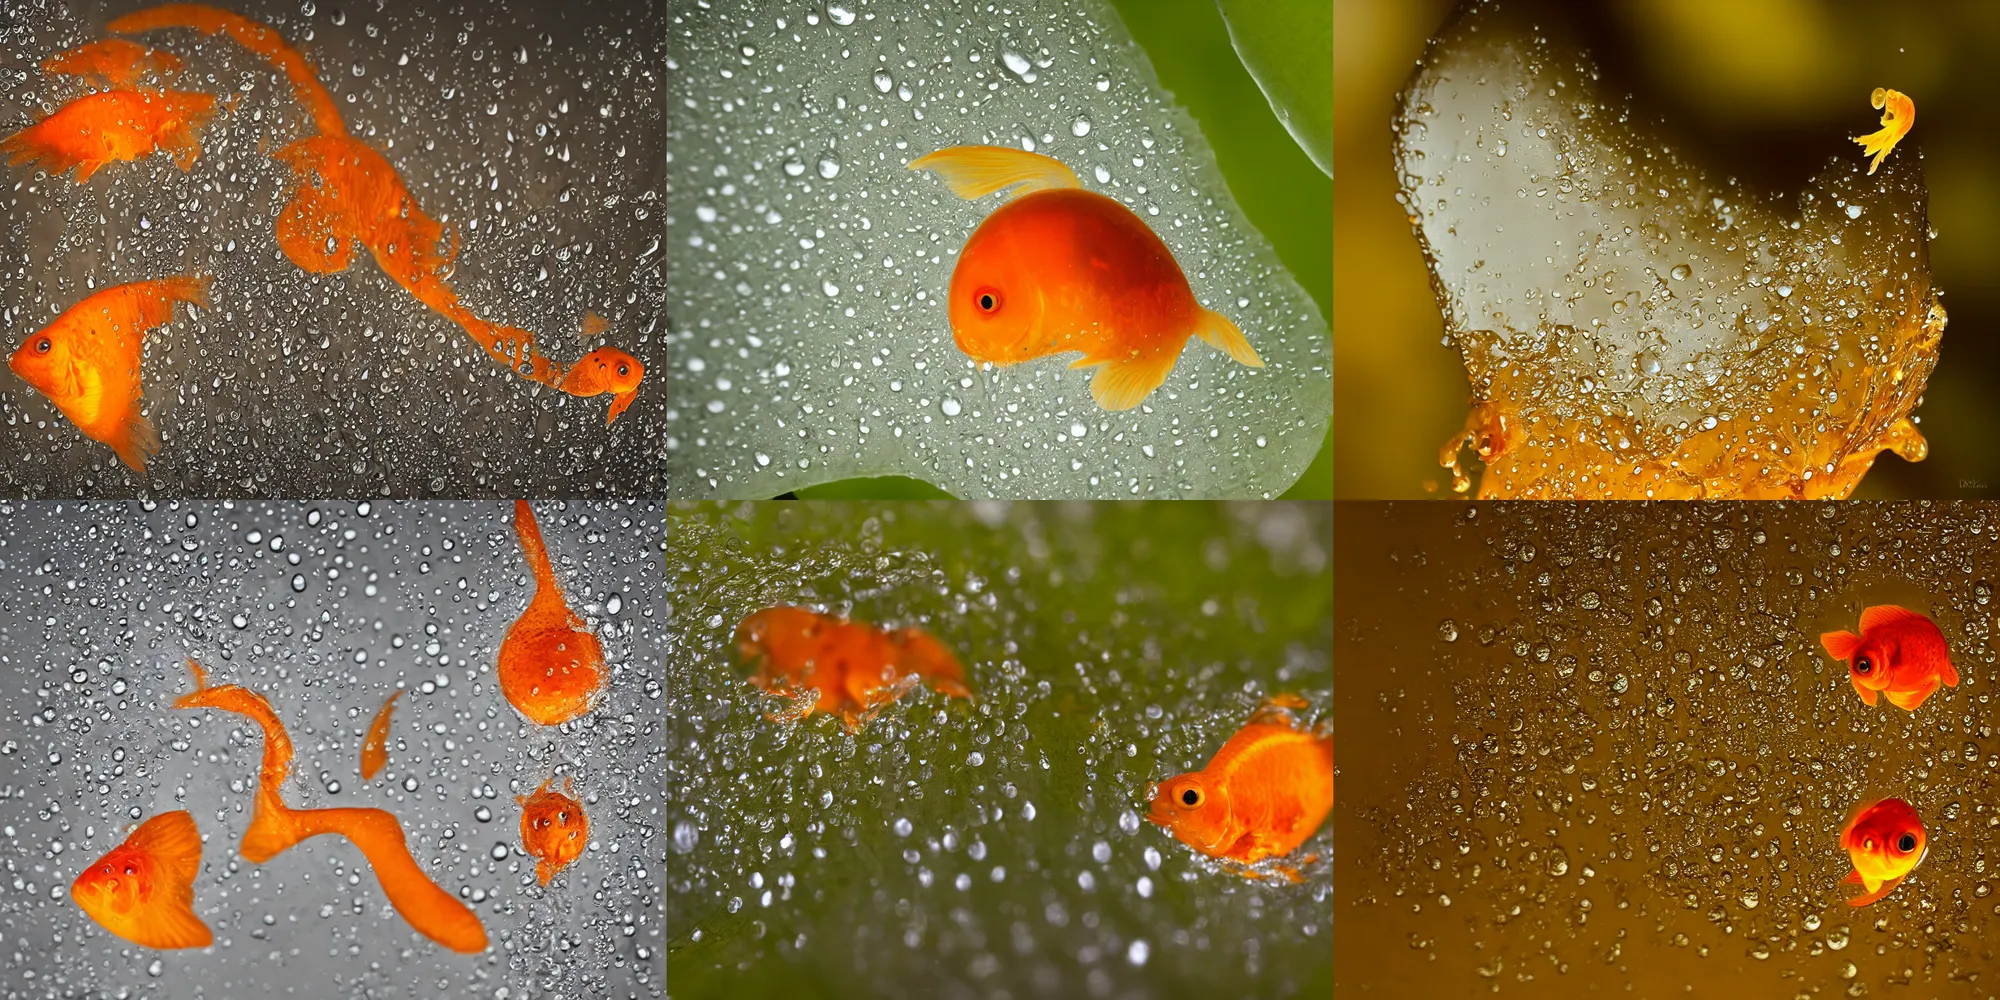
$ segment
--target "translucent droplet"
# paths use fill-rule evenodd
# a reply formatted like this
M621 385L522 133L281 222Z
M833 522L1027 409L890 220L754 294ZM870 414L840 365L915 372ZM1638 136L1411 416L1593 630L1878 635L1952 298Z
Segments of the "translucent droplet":
M836 24L843 26L851 25L855 19L855 13L845 5L828 5L827 11L828 17Z
M682 854L690 853L697 846L699 838L699 831L695 824L689 820L684 818L676 821L673 832L673 844L676 852Z
M828 153L818 160L818 172L823 178L831 179L837 176L840 172L842 164L834 154Z
M1070 434L1072 438L1080 439L1088 434L1088 426L1079 421L1073 421L1070 428Z
M239 613L233 616L232 621L233 626L238 629L246 628L248 623L248 619L246 615Z
M1002 59L1007 68L1017 75L1026 77L1033 66L1028 59L1021 55L1010 50L1003 51Z
M913 826L909 819L900 817L893 823L893 828L898 837L909 837L913 831Z
M1670 273L1673 280L1687 280L1691 274L1691 268L1685 263L1673 266Z
M1447 619L1440 624L1439 631L1439 638L1446 643L1455 642L1459 636L1459 631L1454 621Z
M807 168L801 160L795 158L787 160L783 165L784 172L789 176L795 177L802 176Z
M940 408L943 414L947 416L956 416L960 414L962 408L960 403L957 399L950 397L944 397L940 404Z
M841 288L830 280L823 280L822 289L823 293L828 297L838 297Z
M1085 116L1079 116L1072 122L1071 129L1072 134L1077 137L1083 137L1089 134L1092 126L1090 120Z
M291 581L291 589L295 592L303 592L306 588L306 580L302 574L295 574Z
M874 86L879 92L888 93L894 85L893 79L887 71L878 69L874 73L872 78Z

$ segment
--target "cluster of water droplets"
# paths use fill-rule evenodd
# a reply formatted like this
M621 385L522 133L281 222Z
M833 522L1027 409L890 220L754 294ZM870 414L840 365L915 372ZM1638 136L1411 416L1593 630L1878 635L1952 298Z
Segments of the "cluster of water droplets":
M1319 447L1331 407L1327 330L1316 308L1235 206L1194 123L1159 87L1147 60L1101 0L1038 0L1003 13L859 3L817 9L749 0L678 10L672 17L667 111L673 388L666 446L670 480L687 496L757 498L852 475L910 474L963 496L1131 496L1276 495L1293 481ZM1261 370L1237 365L1199 341L1191 343L1165 386L1136 411L1102 412L1088 394L1088 375L1053 359L1002 369L973 362L954 345L943 300L959 248L998 201L962 202L932 176L905 169L916 156L961 143L1036 150L1066 162L1090 188L1119 200L1146 221L1173 250L1199 301L1232 317L1268 364Z
M632 408L607 429L604 397L579 398L528 384L475 349L463 329L412 299L363 252L340 274L309 275L278 250L273 226L294 185L292 170L270 154L310 131L310 120L270 65L226 37L169 29L136 38L187 62L176 86L236 102L201 133L201 155L185 174L164 155L107 166L83 186L21 166L0 168L0 272L17 289L0 308L0 351L8 352L70 305L107 286L195 271L211 273L212 310L192 310L148 335L143 366L146 410L165 442L148 467L155 495L464 496L556 491L629 497L659 492L664 398L663 14L650 4L623 18L538 18L530 25L495 7L441 23L429 12L395 6L364 10L309 3L232 7L266 22L309 57L355 137L386 155L422 207L459 237L453 287L482 317L535 331L542 351L568 364L602 342L634 353L651 372ZM18 378L0 373L0 486L19 496L135 496L143 482ZM0 53L0 134L11 134L85 92L72 78L43 74L36 64L53 53L105 37L100 26L130 7L90 1L61 9L37 6L8 11ZM578 340L586 311L610 321L605 336Z
M1324 512L1279 505L1265 511L994 507L926 510L832 507L812 515L690 507L675 513L667 559L673 636L667 674L671 700L686 708L670 752L669 966L676 988L776 989L805 982L866 995L1146 996L1164 985L1244 996L1284 996L1331 973L1331 825L1302 849L1319 855L1300 885L1254 882L1222 870L1144 820L1152 782L1202 767L1266 692L1294 690L1330 711L1326 582L1331 536ZM777 604L802 604L886 626L925 628L960 656L974 697L968 702L919 687L853 735L825 714L789 726L767 717L784 706L748 683L732 637L742 617Z
M556 733L525 723L501 697L492 669L500 641L533 587L503 505L148 505L0 505L0 817L0 922L12 947L0 949L0 968L12 996L187 994L224 985L231 994L279 995L307 982L346 994L398 993L416 984L434 996L662 995L660 771L664 745L659 509L588 506L541 510L541 524L571 604L600 636L612 674L604 704ZM184 657L200 659L214 684L239 683L267 697L296 745L287 801L297 808L360 806L386 808L401 822L419 866L483 920L492 946L470 962L422 939L387 903L365 858L342 837L313 838L259 866L239 854L258 777L263 733L241 715L170 707L193 687ZM187 808L205 839L193 906L216 936L208 949L154 952L108 934L66 897L71 880L144 818ZM520 845L518 796L558 773L574 774L592 838L582 857L545 890ZM358 776L358 752L373 714L399 688L384 771L371 783Z

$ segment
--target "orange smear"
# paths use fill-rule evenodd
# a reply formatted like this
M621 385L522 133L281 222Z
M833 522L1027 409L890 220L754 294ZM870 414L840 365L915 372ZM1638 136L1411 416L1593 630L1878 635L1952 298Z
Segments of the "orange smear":
M506 633L498 657L499 682L504 696L523 716L540 725L556 725L578 718L593 708L603 692L607 677L600 643L584 621L569 608L557 582L533 511L526 501L516 501L515 527L524 554L536 582L536 590L527 608Z
M74 100L43 120L0 141L0 151L8 155L10 164L35 163L55 176L77 167L76 183L82 184L107 163L137 161L157 151L171 152L179 168L189 170L199 154L198 134L214 114L215 96L189 92L117 89L92 93Z
M564 793L549 791L550 781L544 780L532 796L517 796L516 801L523 806L521 834L524 849L537 859L536 874L540 884L547 885L555 875L574 861L588 844L588 821L580 804L567 793L573 791L570 778L565 776Z
M197 690L174 701L174 708L212 708L246 716L260 725L264 733L262 768L251 823L240 845L243 856L260 865L307 838L329 833L341 834L355 844L369 862L389 901L414 929L446 948L467 954L487 948L487 935L475 914L426 875L410 854L402 828L393 815L381 809L365 808L292 809L283 802L281 788L290 771L293 749L288 734L264 697L238 685L208 686L201 666L189 659Z
M971 697L960 663L948 649L922 629L887 630L798 607L780 606L753 613L737 625L736 638L741 658L760 667L750 682L772 694L800 699L800 711L774 716L774 720L808 715L815 710L838 713L849 731L857 730L883 706L894 702L923 679L948 697Z
M402 691L396 691L387 698L372 721L360 757L360 771L364 780L372 780L387 763L386 742L389 730L392 711Z
M163 77L179 72L183 64L178 57L122 39L105 39L91 42L49 57L40 64L45 73L67 75L98 81L109 87L131 88L147 75Z
M1893 89L1877 88L1871 92L1871 107L1884 110L1879 131L1851 139L1863 147L1864 156L1872 156L1868 172L1871 176L1901 139L1907 135L1914 123L1914 103L1907 95Z
M344 123L334 102L302 55L287 44L275 30L257 21L206 4L190 3L169 3L139 10L110 21L106 28L114 33L129 34L168 28L189 28L208 34L226 33L241 45L273 64L292 84L296 99L308 110L321 134L345 135Z
M192 815L184 810L160 814L136 828L124 842L77 876L70 889L71 897L92 919L111 932L145 948L168 949L207 947L212 943L212 932L193 911L192 881L199 872L202 846Z
M1150 803L1149 820L1205 855L1249 865L1269 857L1288 854L1310 837L1332 809L1334 792L1332 731L1307 728L1292 716L1291 709L1305 707L1306 701L1295 695L1283 694L1267 699L1222 746L1205 769L1178 776L1160 784Z

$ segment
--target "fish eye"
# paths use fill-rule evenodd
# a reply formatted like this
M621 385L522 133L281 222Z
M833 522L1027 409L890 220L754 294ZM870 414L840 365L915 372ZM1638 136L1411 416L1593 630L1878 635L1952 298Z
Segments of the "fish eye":
M137 874L136 873L135 867L131 865L126 865L124 868L124 874L129 875Z
M993 313L999 308L1000 302L998 292L989 288L983 288L974 293L974 303L984 313Z
M1910 833L1904 833L1898 840L1896 845L1899 851L1905 853L1913 851L1916 846L1916 839L1914 835Z
M36 344L36 349L37 353L44 354L48 353L52 347L52 343L50 338L44 337L38 340Z
M617 369L618 376L625 377L629 375L629 364L621 363Z
M1873 668L1872 662L1867 656L1862 656L1855 659L1853 667L1855 673L1865 675L1871 673Z
M1199 805L1201 801L1201 793L1196 788L1187 788L1182 792L1180 797L1183 804L1189 807L1194 807Z

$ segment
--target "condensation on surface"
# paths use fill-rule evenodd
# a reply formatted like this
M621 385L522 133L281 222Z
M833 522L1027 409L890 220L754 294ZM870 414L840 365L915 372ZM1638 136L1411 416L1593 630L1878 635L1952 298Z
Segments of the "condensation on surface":
M1301 848L1319 855L1298 885L1252 881L1220 869L1145 820L1150 783L1201 767L1267 692L1293 691L1330 710L1329 518L1325 507L1280 504L1230 509L977 504L944 508L817 507L815 512L684 508L670 512L668 696L684 709L669 756L669 977L686 996L1285 996L1331 988L1331 824ZM745 614L796 602L886 626L926 628L962 659L971 701L919 687L852 736L824 713L790 727L765 718L785 705L749 684L732 633Z
M660 869L665 853L658 774L664 747L659 549L664 525L658 508L542 505L539 520L570 602L601 638L612 675L605 703L583 720L552 731L523 722L498 691L492 664L503 633L525 606L532 584L504 505L167 505L0 505L0 971L8 997L386 996L391 997L662 996ZM478 914L491 943L482 954L454 955L418 934L390 907L363 856L342 837L315 837L257 866L238 853L255 790L263 735L253 722L230 713L169 707L191 688L185 657L199 658L215 683L240 683L268 697L297 747L287 799L295 807L379 806L400 820L419 867ZM185 807L205 838L193 905L216 937L210 948L155 952L102 930L66 896L71 880L143 819ZM545 889L521 848L515 799L556 773L573 774L593 840L581 858ZM357 761L368 725L387 693L401 686L384 769L374 782L360 781Z
M1884 504L1642 508L1620 505L1351 510L1339 519L1341 632L1336 640L1342 740L1397 748L1372 767L1343 769L1335 822L1339 846L1340 996L1471 995L1988 996L1999 920L1993 832L2000 824L2000 756L1992 722L2000 507ZM1818 640L1823 631L1854 630L1863 606L1896 604L1930 615L1942 629L1963 680L1911 712L1863 703ZM1928 856L1893 894L1864 908L1848 907L1840 880L1853 870L1838 834L1859 804L1888 796L1908 800L1929 829Z
M1236 206L1195 123L1157 84L1150 64L1101 0L1038 0L1001 9L967 3L796 5L734 0L677 11L670 26L668 136L671 243L668 272L673 400L667 423L668 476L677 496L759 498L842 477L899 474L927 480L959 496L1107 497L1276 496L1296 479L1320 446L1332 405L1326 321ZM973 362L954 345L944 302L957 252L998 199L963 202L908 161L960 143L1024 147L1065 161L1088 188L1121 201L1157 232L1175 255L1200 302L1233 318L1267 365L1253 370L1192 339L1165 384L1134 411L1107 413L1090 398L1087 371L1068 371L1069 355L998 369Z
M1483 463L1480 496L1530 498L1845 497L1882 449L1919 461L1928 450L1912 416L1934 364L1946 317L1930 279L1921 151L1906 140L1871 178L1860 154L1831 160L1790 203L1713 176L1634 117L1628 101L1606 99L1589 58L1492 0L1475 0L1432 42L1393 119L1403 204L1424 250L1451 343L1463 356L1473 389L1473 413L1440 455L1460 491L1471 489L1467 458Z
M422 496L639 495L659 489L664 414L662 53L666 22L653 4L633 5L630 16L513 12L481 4L378 5L221 0L218 6L267 22L308 57L355 137L387 156L423 209L462 237L452 286L481 317L534 331L541 350L567 365L601 342L635 354L649 369L632 409L605 427L606 396L578 398L527 383L481 353L463 330L398 288L364 251L342 273L309 275L279 251L273 226L293 186L293 171L270 154L310 130L310 119L270 65L225 37L168 29L136 36L187 61L177 86L238 101L201 134L201 155L185 174L165 156L107 166L83 186L27 166L0 166L0 349L8 351L97 288L197 270L213 273L213 309L187 313L146 336L144 405L165 443L150 465L152 495ZM144 482L12 373L0 372L0 487L34 496L136 496ZM0 22L0 134L11 134L84 92L73 79L41 73L42 58L107 36L106 21L148 5L132 0L11 5ZM581 321L592 310L611 323L603 337L580 340Z

